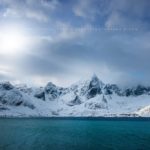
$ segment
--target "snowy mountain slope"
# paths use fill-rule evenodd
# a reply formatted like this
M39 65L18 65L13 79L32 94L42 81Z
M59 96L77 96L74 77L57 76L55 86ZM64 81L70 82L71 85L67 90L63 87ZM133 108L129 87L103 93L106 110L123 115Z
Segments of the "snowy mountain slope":
M37 116L35 117L41 116L45 117L56 116L104 116L108 117L113 116L150 116L150 87L140 86L135 87L123 89L114 84L105 84L101 81L99 79L95 74L89 79L84 81L80 81L74 84L67 88L59 87L50 82L44 87L36 88L28 87L25 85L18 85L14 86L8 82L0 83L0 116L16 116L20 117L31 116Z
M150 117L150 105L147 106L143 108L142 108L135 113L138 114L140 116L146 117Z

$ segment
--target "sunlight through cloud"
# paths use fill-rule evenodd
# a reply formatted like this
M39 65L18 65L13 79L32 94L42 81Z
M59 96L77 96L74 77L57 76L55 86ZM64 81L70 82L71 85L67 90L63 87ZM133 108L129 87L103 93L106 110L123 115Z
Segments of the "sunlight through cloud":
M26 44L27 40L23 31L23 29L11 28L8 27L0 31L0 54L7 54L5 55L16 54L22 52L23 48Z

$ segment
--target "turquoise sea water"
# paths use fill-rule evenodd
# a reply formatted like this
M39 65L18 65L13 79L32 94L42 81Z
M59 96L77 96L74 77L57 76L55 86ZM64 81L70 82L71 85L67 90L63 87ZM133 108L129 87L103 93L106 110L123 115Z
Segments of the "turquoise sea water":
M33 119L34 118L26 119L8 119L0 118L0 150L150 150L150 121L143 119L83 119Z

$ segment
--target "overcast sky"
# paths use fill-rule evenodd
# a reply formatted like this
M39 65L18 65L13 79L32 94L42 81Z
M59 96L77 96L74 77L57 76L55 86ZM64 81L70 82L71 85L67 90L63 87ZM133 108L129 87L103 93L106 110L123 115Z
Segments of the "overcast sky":
M9 27L22 29L28 42L23 46L21 51L12 55L0 53L0 81L8 80L12 82L20 83L20 82L37 85L45 85L49 80L59 85L68 85L82 79L86 78L94 73L98 75L100 79L107 83L116 83L125 85L141 83L150 85L150 0L0 0L0 31L4 27L11 28Z

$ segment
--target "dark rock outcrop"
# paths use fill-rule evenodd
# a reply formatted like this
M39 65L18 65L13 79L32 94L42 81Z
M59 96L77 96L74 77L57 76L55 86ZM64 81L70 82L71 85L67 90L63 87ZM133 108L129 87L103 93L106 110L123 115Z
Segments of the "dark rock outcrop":
M100 81L96 75L93 75L93 76L89 84L89 86L87 90L88 90L87 93L87 98L89 99L95 97L97 94L101 94L102 93L102 89L103 83Z
M77 94L74 99L67 104L67 105L72 106L76 105L80 105L82 102L79 96Z

